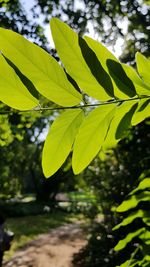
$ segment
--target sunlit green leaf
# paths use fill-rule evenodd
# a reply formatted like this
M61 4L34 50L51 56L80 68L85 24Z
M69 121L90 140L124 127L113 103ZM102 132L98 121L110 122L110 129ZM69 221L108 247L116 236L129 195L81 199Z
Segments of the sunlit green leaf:
M114 95L119 98L123 98L124 99L129 97L127 96L133 96L135 95L135 91L134 86L132 82L127 76L124 70L119 62L115 56L101 43L89 37L85 37L86 42L95 53L105 71L109 74L111 74L111 78L114 89ZM114 65L115 63L115 67Z
M137 265L138 263L137 259L136 262L133 258L132 260L128 260L121 264L122 265L116 266L119 267L133 267Z
M19 77L22 82L28 90L34 97L38 99L39 98L39 94L38 92L31 81L24 75L23 75L19 69L14 65L15 64L11 62L8 58L4 57L9 65L14 69L16 73Z
M145 231L145 228L140 228L142 229L139 229L136 231L132 233L130 233L123 239L119 241L117 245L116 245L114 249L116 250L114 251L118 251L124 249L129 242L131 242L132 239L138 236Z
M70 152L71 151L74 140L77 133L80 125L84 117L83 115L83 111L79 110L69 110L65 112L55 120L51 127L45 142L43 151L42 162L43 171L46 177L50 177L52 175L59 169L66 159Z
M115 111L115 109L114 104L109 104L111 105L101 106L92 111L85 119L79 130L78 134L75 141L73 152L73 164L72 162L74 173L76 174L80 173L93 159L96 156L100 149L106 137L109 126Z
M130 110L137 102L136 100L131 100L133 101L128 101L123 103L120 105L116 107L116 110L114 118L112 119L110 127L106 138L104 142L103 143L103 147L104 151L110 148L115 146L119 140L119 138L117 141L116 134L118 126L122 119L125 115L125 114L129 112Z
M117 212L124 212L129 210L130 209L134 208L141 202L149 201L150 199L150 192L146 191L144 192L142 192L136 195L133 195L128 199L122 202L122 204L117 208Z
M144 267L150 267L150 262L149 255L147 255L140 261L138 261L139 266ZM149 253L149 252L148 251L148 253ZM148 258L148 259L147 260L147 258Z
M23 84L18 77L15 72L7 63L1 53L0 55L0 101L1 101L11 107L20 110L26 110L31 109L37 106L38 104L38 100L31 95Z
M45 51L43 49L27 40L22 36L10 30L0 28L0 49L4 55L6 57L13 62L16 66L34 85L39 92L50 100L60 105L65 106L72 106L80 103L81 99L81 95L76 91L72 85L68 80L64 71L57 61Z
M83 56L87 64L90 69L91 72L101 86L107 93L109 95L112 97L114 97L114 92L112 82L110 77L106 71L105 71L93 50L89 47L84 39L79 36L79 45Z
M142 259L144 260L140 262L139 266L144 267L150 267L150 259L148 260L147 261L148 256L149 255L146 256Z
M131 125L131 123L132 117L136 109L138 104L137 103L133 105L129 111L125 113L125 114L118 125L116 132L116 139L119 139L123 137L125 132L126 132L126 131Z
M147 255L143 258L148 261L150 265L150 255Z
M150 231L146 230L145 232L140 235L140 239L142 239L142 240L146 245L150 245ZM149 255L149 259L150 261L150 257Z
M133 212L120 223L113 228L113 230L116 230L123 226L125 226L131 223L137 218L142 218L144 214L144 211L142 210L137 210L139 211L135 211Z
M137 72L136 72L134 68L126 64L123 64L122 62L122 66L127 75L132 81L136 91L139 96L143 95L150 96L150 86L149 86L143 82L143 81L139 76Z
M150 100L148 99L141 99L138 104L138 107L136 111L133 116L132 121L132 125L134 126L138 124L147 118L150 117Z
M138 71L143 80L149 87L150 89L150 60L145 57L145 56L138 52L136 54L136 59Z
M99 157L101 161L105 161L107 158L106 154L102 149L99 153Z
M143 222L148 226L150 226L150 213L146 212L146 213L143 217Z
M99 81L95 78L91 71L82 54L81 49L79 45L79 38L77 34L67 25L58 19L57 18L53 18L50 23L55 46L60 57L67 71L74 79L77 83L80 88L86 93L94 98L101 100L106 100L110 99L110 97L105 91L102 85L100 85ZM100 67L99 72L102 72ZM101 77L101 73L99 74Z
M136 94L135 87L132 81L127 75L123 68L121 63L117 62L116 61L111 59L107 59L106 63L110 74L117 86L120 91L121 91L125 94L130 97L134 97Z
M146 189L150 189L150 178L146 178L144 179L143 179L135 189L130 192L130 195L134 194L139 191L142 190Z

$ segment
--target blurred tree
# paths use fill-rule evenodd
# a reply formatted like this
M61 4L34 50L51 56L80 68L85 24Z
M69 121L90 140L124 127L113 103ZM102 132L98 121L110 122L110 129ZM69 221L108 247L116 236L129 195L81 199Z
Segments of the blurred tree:
M11 29L21 34L30 39L44 48L46 48L47 42L47 40L44 34L44 30L40 24L35 22L31 19L28 16L20 0L8 0L8 1L4 1L0 2L0 26L6 28Z
M148 55L150 40L149 26L150 16L150 7L147 1L140 0L142 1L135 0L131 1L123 0L118 1L116 0L105 0L101 1L93 0L88 1L84 0L79 1L75 0L64 1L62 0L53 1L39 0L35 0L35 8L40 6L41 10L45 17L45 23L49 23L49 21L52 16L56 16L67 22L70 26L77 30L80 34L87 33L91 27L94 32L96 38L100 39L107 46L114 46L118 41L118 39L122 39L124 43L122 50L121 60L125 62L129 62L134 64L134 60L136 51L141 51L143 54Z
M120 40L123 42L121 60L134 64L134 56L136 51L141 51L144 55L149 55L150 33L149 34L150 6L148 1L140 0L142 1L136 0L131 1L123 0L105 0L101 1L93 0L88 1L84 0L79 1L75 0L64 1L62 0L53 1L49 0L33 0L33 6L30 11L30 14L27 14L21 0L13 0L9 1L3 1L0 5L0 26L12 29L20 33L34 41L45 48L49 50L47 40L44 34L44 23L48 24L51 17L58 17L65 21L80 34L88 33L89 29L98 39L108 46L114 47L116 43Z
M43 141L47 132L47 128L51 123L54 119L55 115L50 111L45 112L44 114L33 112L31 117L30 113L11 113L8 115L4 115L0 118L1 120L6 117L6 125L3 121L0 128L5 133L1 134L0 143L0 165L1 169L0 180L0 194L4 196L14 197L19 194L35 193L37 201L42 201L55 200L55 197L59 190L64 191L75 190L76 181L71 168L70 160L54 175L49 179L45 179L42 171L41 162L41 157L43 146ZM7 129L5 131L5 124Z

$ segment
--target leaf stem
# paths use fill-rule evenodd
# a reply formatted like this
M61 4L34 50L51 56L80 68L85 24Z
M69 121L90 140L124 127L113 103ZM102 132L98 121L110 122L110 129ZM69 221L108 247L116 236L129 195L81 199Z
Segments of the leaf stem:
M137 248L135 250L131 255L131 257L129 261L127 266L125 267L129 267L131 263L134 258L134 257L137 253L140 248L140 244L138 244Z
M150 96L143 96L139 97L126 99L121 99L105 101L99 103L83 104L76 106L59 107L41 107L40 105L31 110L19 111L18 111L19 113L32 112L42 112L51 110L52 111L62 110L71 109L76 109L92 107L100 106L105 105L116 104L131 101L145 99L150 99ZM5 111L1 110L0 113L1 114L10 114L14 112L16 112L16 110L10 109L12 110Z

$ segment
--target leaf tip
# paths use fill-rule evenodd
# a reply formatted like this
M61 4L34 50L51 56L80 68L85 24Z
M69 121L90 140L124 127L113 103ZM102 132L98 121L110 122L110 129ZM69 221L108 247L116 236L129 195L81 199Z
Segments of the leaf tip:
M55 17L52 17L50 20L50 26L53 27L56 23L60 23L63 22L59 19Z

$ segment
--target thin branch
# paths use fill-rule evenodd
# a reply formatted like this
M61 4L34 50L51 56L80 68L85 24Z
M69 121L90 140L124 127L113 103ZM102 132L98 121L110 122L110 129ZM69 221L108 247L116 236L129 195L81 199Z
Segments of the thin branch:
M101 103L90 104L86 104L75 106L59 107L54 107L56 108L50 107L45 107L38 106L31 110L18 111L19 113L32 112L36 112L53 111L61 110L74 109L84 109L84 108L100 106L105 105L116 104L131 101L145 99L150 99L150 96L143 96L139 97L126 99L120 99L100 102ZM15 114L17 110L13 110L5 111L1 110L0 112L1 116L3 114L13 114L15 111Z
M130 266L132 262L132 261L139 250L140 248L140 244L138 244L137 248L135 250L131 255L131 257L129 261L127 266L125 267L130 267Z

